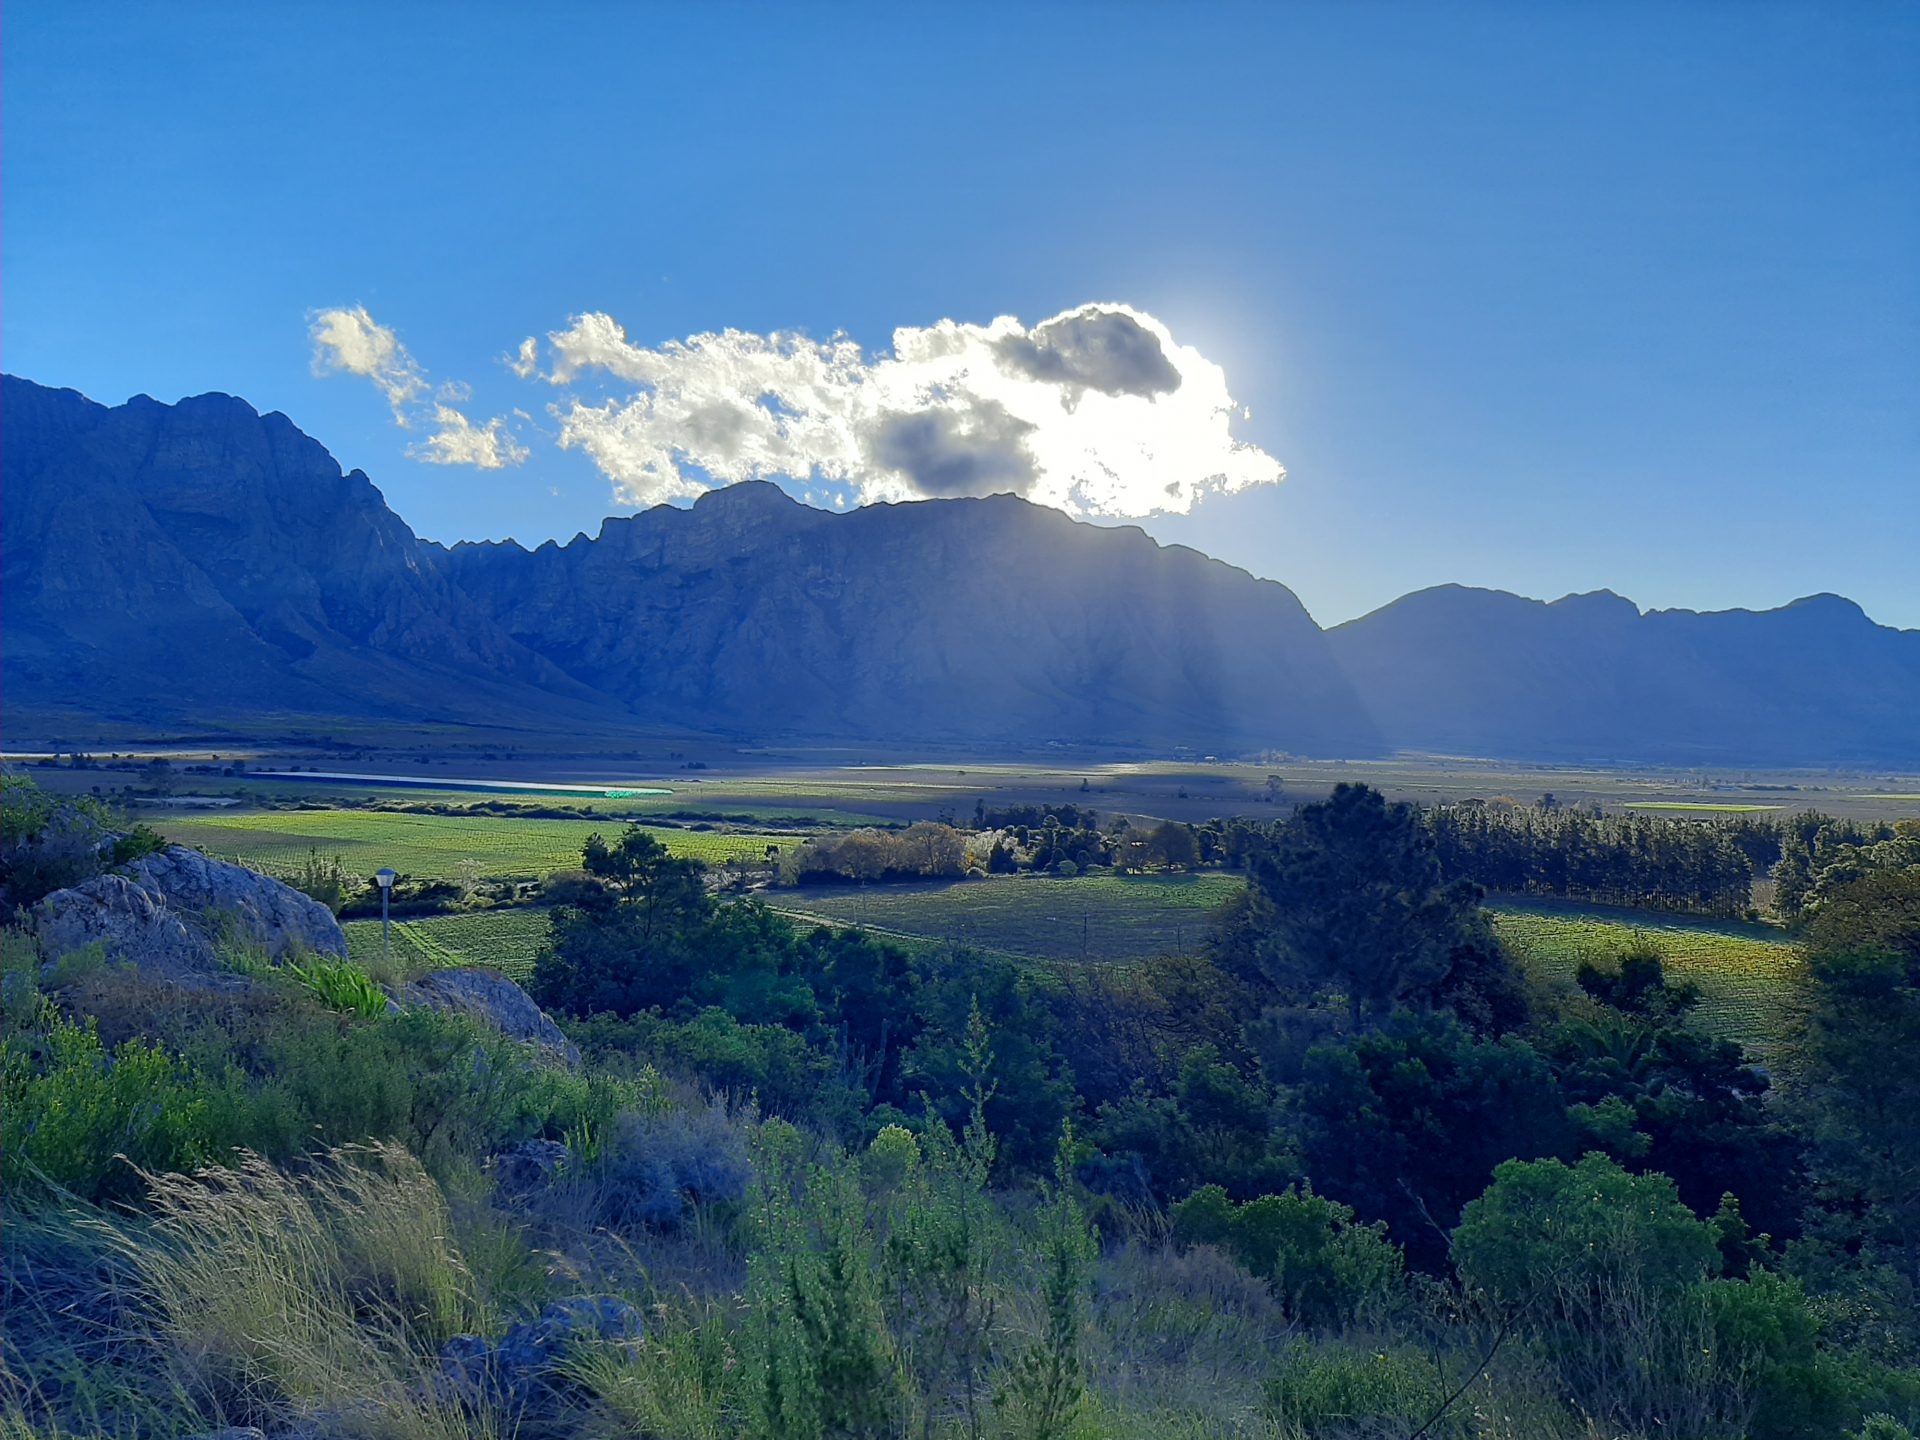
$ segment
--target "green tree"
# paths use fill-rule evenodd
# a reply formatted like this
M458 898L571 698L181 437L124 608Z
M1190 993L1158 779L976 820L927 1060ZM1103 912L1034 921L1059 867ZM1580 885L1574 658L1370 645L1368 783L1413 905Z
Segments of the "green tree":
M1264 954L1275 982L1283 989L1329 990L1343 995L1352 1025L1358 1027L1364 1017L1383 1015L1411 991L1437 983L1448 973L1454 949L1473 936L1481 891L1470 882L1444 883L1432 839L1411 806L1389 803L1367 786L1340 784L1326 802L1302 807L1282 829L1273 853L1255 864L1252 877L1271 942Z
M1813 1140L1812 1167L1818 1202L1814 1228L1853 1256L1892 1265L1908 1287L1920 1293L1920 1070L1908 1061L1920 1052L1920 869L1875 873L1840 888L1823 904L1809 925L1810 1010L1793 1070L1796 1107Z

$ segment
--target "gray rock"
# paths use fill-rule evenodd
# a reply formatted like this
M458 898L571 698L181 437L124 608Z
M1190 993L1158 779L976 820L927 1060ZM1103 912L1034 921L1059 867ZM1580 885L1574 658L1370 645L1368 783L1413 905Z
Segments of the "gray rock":
M580 1055L576 1048L524 990L499 972L479 967L462 967L431 971L408 986L403 997L416 1004L461 1013L496 1028L507 1037L536 1046L560 1058L570 1066L580 1065Z
M133 863L124 874L108 873L47 896L32 911L34 928L49 961L99 942L108 956L177 980L219 972L218 941L229 932L260 946L278 960L301 950L346 956L345 934L327 907L282 882L237 865L210 859L196 851L174 846Z
M572 1161L572 1153L566 1144L550 1140L534 1139L511 1146L492 1157L487 1167L496 1184L498 1195L509 1202L536 1195L549 1189Z
M205 935L191 928L159 896L120 874L106 874L47 896L33 910L33 925L49 962L98 943L112 961L129 961L167 978L182 979L218 968L215 954Z
M175 911L196 915L232 917L247 938L265 948L276 960L301 951L347 957L347 945L343 930L327 906L282 882L242 866L214 860L190 848L171 846L131 864L127 873L141 888L157 894Z
M441 1349L441 1389L465 1401L508 1406L523 1411L565 1401L571 1386L556 1368L569 1349L585 1341L635 1344L644 1338L643 1316L634 1305L614 1295L574 1297L547 1305L534 1320L513 1325L496 1343L476 1335L453 1336Z

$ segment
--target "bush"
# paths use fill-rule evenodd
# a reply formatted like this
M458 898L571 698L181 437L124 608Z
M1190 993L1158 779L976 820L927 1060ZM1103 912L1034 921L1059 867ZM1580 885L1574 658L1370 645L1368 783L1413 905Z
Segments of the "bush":
M1284 1353L1267 1392L1269 1406L1287 1433L1317 1440L1343 1440L1404 1435L1431 1420L1453 1389L1433 1357L1409 1350L1361 1348L1340 1344L1316 1347L1300 1341ZM1456 1409L1449 1412L1424 1433L1432 1437L1464 1437L1470 1433L1467 1418Z
M155 1043L130 1039L108 1052L92 1019L80 1024L60 1017L47 1005L38 1029L11 1034L0 1047L0 1184L9 1194L47 1183L87 1200L126 1198L142 1189L133 1168L176 1171L215 1162L249 1131L254 1106L242 1079L232 1070L211 1081Z
M258 1061L264 1089L280 1096L302 1119L306 1133L328 1144L388 1139L401 1141L438 1173L444 1174L457 1164L544 1131L570 1081L547 1067L529 1064L522 1047L462 1016L417 1008L362 1021L317 1024L292 1012L260 1041Z
M1361 1225L1350 1208L1315 1194L1310 1187L1262 1197L1235 1207L1222 1187L1209 1184L1173 1208L1173 1235L1180 1243L1213 1245L1228 1252L1252 1273L1270 1281L1287 1314L1304 1323L1319 1326L1350 1324L1368 1307L1386 1299L1402 1277L1401 1251L1386 1239L1384 1224Z
M364 967L352 961L316 954L302 958L290 958L285 965L286 971L307 990L331 1009L367 1018L385 1013L389 1005L388 995L370 977Z
M599 1188L596 1208L603 1223L615 1226L672 1227L694 1206L741 1201L752 1178L743 1125L728 1115L724 1103L716 1100L701 1108L626 1112L615 1121L594 1176Z
M0 776L0 906L30 907L52 892L76 885L102 872L113 858L105 809L92 801L59 799L42 791L27 777Z

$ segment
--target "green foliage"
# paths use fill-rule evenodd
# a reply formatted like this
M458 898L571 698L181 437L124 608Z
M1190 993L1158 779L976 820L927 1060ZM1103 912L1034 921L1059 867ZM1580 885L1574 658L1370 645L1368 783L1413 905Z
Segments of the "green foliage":
M1186 1244L1210 1244L1226 1250L1254 1274L1268 1280L1289 1315L1308 1325L1340 1327L1362 1318L1389 1298L1402 1276L1401 1252L1385 1238L1385 1224L1360 1225L1352 1209L1300 1187L1235 1206L1221 1187L1212 1184L1197 1191L1174 1208L1170 1215L1175 1239Z
M1643 1018L1660 1020L1682 1017L1699 1004L1699 988L1689 984L1667 984L1662 951L1656 946L1642 939L1620 956L1617 969L1609 970L1590 961L1582 961L1575 976L1581 989L1600 1003Z
M412 1009L334 1025L290 1024L261 1038L262 1088L283 1098L309 1136L333 1145L364 1140L398 1140L441 1173L461 1160L542 1132L573 1082L546 1066L530 1065L522 1048L463 1016L423 1009Z
M1018 1440L1065 1440L1086 1396L1086 1376L1081 1351L1086 1309L1086 1290L1098 1243L1075 1196L1071 1167L1074 1148L1071 1127L1063 1129L1053 1179L1036 1219L1034 1242L1040 1263L1039 1330L1011 1359L1004 1384L995 1394L995 1405Z
M890 1432L900 1405L890 1341L881 1314L876 1246L856 1187L840 1168L783 1166L762 1172L752 1221L758 1242L749 1268L758 1381L753 1399L759 1432L769 1437L843 1437L847 1440L876 1440Z
M0 905L28 908L52 892L78 884L100 873L114 858L107 842L110 815L92 799L57 797L41 790L28 777L0 774Z
M899 1191L920 1165L921 1156L919 1144L912 1132L901 1125L889 1124L882 1127L872 1139L862 1160L862 1177L871 1191L885 1196Z
M1808 1440L1835 1433L1852 1403L1846 1376L1817 1346L1819 1326L1798 1283L1754 1267L1745 1279L1717 1278L1730 1235L1750 1263L1736 1209L1705 1223L1682 1204L1664 1175L1634 1175L1594 1153L1570 1167L1554 1160L1502 1164L1488 1193L1468 1206L1452 1245L1460 1278L1552 1357L1569 1400L1587 1412L1632 1427L1673 1426L1682 1433L1770 1440Z
M1336 994L1343 997L1353 1023L1388 1012L1402 998L1445 979L1455 948L1472 940L1481 891L1470 882L1446 883L1430 837L1410 805L1388 805L1378 792L1364 786L1340 784L1327 802L1301 807L1281 829L1270 852L1252 870L1262 942L1255 958L1282 994Z
M341 856L337 853L323 853L316 847L310 847L304 860L295 868L281 877L289 885L328 907L335 915L339 914L356 882L347 873Z
M1335 1439L1411 1432L1436 1416L1452 1388L1433 1358L1406 1347L1378 1348L1346 1344L1316 1345L1301 1340L1282 1353L1267 1389L1268 1405L1288 1435ZM1425 1434L1438 1437L1463 1437L1470 1432L1459 1418L1450 1414Z
M1368 1220L1383 1220L1415 1265L1437 1269L1445 1254L1441 1233L1457 1223L1463 1206L1484 1190L1501 1160L1561 1154L1573 1138L1563 1096L1544 1057L1516 1037L1484 1041L1447 1016L1401 1012L1378 1031L1310 1052L1295 1098L1303 1167L1322 1192L1350 1205Z
M1603 815L1572 807L1474 804L1435 807L1422 815L1445 873L1473 881L1488 890L1508 894L1550 895L1617 905L1702 913L1727 918L1743 916L1750 908L1755 862L1742 847L1740 832L1728 825L1649 815Z
M316 953L311 955L291 957L284 962L284 968L297 982L329 1008L365 1018L380 1015L387 1010L390 1001L383 989L371 978L363 967L352 961Z
M145 823L138 823L129 831L116 837L110 852L110 862L116 866L128 864L164 849L168 843L164 837Z
M45 1183L88 1200L126 1197L141 1189L134 1169L183 1170L218 1161L246 1130L251 1106L244 1089L230 1072L210 1080L156 1044L130 1039L109 1052L91 1019L81 1024L61 1017L45 1002L37 1026L10 1032L0 1044L0 1186L15 1194Z

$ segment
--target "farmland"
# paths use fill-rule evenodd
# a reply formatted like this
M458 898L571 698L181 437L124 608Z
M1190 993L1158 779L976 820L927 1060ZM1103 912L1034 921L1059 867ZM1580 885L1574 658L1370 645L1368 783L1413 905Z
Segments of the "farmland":
M464 861L476 861L483 877L529 879L578 864L583 843L595 832L611 838L622 828L620 821L547 819L336 809L306 809L240 813L163 814L151 823L171 840L274 873L301 864L312 851L338 856L349 873L370 874L383 865L417 878L449 879L461 874ZM768 844L792 844L793 836L720 828L699 830L659 827L648 830L673 853L710 863L763 858Z
M1217 874L1123 878L1114 876L998 878L959 883L773 892L772 906L798 918L865 926L877 931L922 940L949 941L1021 959L1053 961L1130 961L1195 947L1205 934L1211 910L1241 887L1239 876Z
M496 968L523 983L531 973L534 956L547 933L549 911L539 908L512 908L393 921L391 941L397 966L409 973L454 966L484 965ZM354 920L344 925L351 956L364 963L380 955L381 929L379 920Z
M1239 876L1215 873L1194 876L995 879L953 884L772 892L769 903L795 918L859 925L908 941L959 943L1021 960L1126 962L1194 948L1204 939L1211 910L1240 888ZM1638 940L1650 940L1666 955L1671 978L1696 984L1703 994L1702 1019L1716 1034L1757 1043L1777 1038L1790 1012L1799 969L1797 953L1778 931L1759 925L1730 925L1606 907L1499 900L1491 908L1495 928L1511 953L1545 982L1570 984L1581 961L1611 962Z
M1702 993L1700 1017L1709 1030L1750 1044L1778 1040L1793 1011L1801 968L1797 950L1779 933L1763 926L1722 924L1598 908L1510 902L1494 909L1494 926L1505 944L1534 974L1546 980L1570 983L1581 962L1611 963L1635 941L1651 941L1664 955L1669 979L1695 984Z

